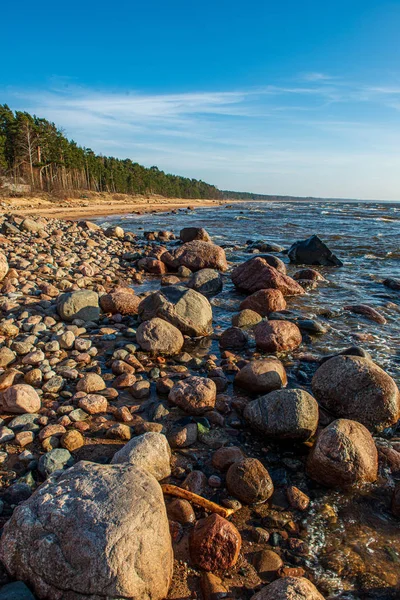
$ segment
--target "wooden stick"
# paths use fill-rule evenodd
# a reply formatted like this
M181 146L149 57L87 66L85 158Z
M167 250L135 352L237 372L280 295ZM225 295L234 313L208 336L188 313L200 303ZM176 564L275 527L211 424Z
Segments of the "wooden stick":
M174 485L170 484L161 484L161 487L164 494L174 496L185 499L194 504L202 507L209 512L215 513L225 518L227 518L233 514L235 510L231 508L226 508L219 505L205 498L194 493Z

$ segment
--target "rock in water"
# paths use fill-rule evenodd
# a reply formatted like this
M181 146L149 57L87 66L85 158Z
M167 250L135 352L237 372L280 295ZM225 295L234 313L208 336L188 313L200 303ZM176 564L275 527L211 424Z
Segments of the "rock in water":
M234 525L222 517L216 514L211 515L198 521L190 534L190 553L193 563L207 571L213 571L223 569L228 569L236 564L239 554L241 546L241 538L240 534Z
M0 557L12 576L29 584L40 598L52 600L91 600L133 598L144 600L161 600L167 596L173 569L173 555L167 517L161 488L152 475L129 464L109 465L81 462L57 478L52 478L44 484L25 502L18 506L4 528L0 544Z
M228 267L225 252L220 246L205 241L196 240L185 243L176 249L173 254L166 252L161 256L161 260L169 266L173 268L186 267L193 271L197 271L208 268L222 271L226 271Z
M376 481L378 474L378 453L373 439L369 431L360 423L345 419L338 419L322 430L308 458L307 469L309 475L318 482L331 488L348 488L363 483Z
M343 355L331 358L322 364L316 372L312 381L312 389L315 396L321 405L330 411L337 417L352 419L361 423L372 431L378 431L397 422L400 416L400 394L395 382L387 373L369 359L357 356L347 356Z
M265 358L251 361L240 370L237 374L234 381L236 385L250 392L258 394L265 394L274 390L287 386L287 379L285 370L283 365L277 358Z
M70 292L60 295L57 302L57 312L64 321L72 321L75 319L79 319L85 321L97 321L100 315L99 300L98 294L96 292L89 290L80 290L82 291Z
M0 253L0 281L2 281L4 279L8 272L9 268L8 263L6 257L3 253Z
M195 240L199 240L207 242L211 242L211 239L208 233L204 228L196 227L184 227L180 232L179 236L182 242L186 243Z
M161 354L170 356L179 353L184 343L184 339L182 334L177 327L162 319L157 317L142 323L138 328L136 334L137 341L141 349L156 355Z
M277 289L281 291L283 295L295 295L304 294L305 290L294 280L288 276L280 272L269 264L266 260L260 257L256 257L249 260L233 269L231 278L235 286L240 289L252 293L264 289Z
M252 294L240 303L240 310L249 309L254 311L264 317L269 315L272 312L285 310L287 305L283 295L281 291L277 289L263 289Z
M307 441L315 432L318 425L319 414L317 402L307 391L299 389L289 389L287 390L277 390L249 403L244 410L244 416L250 425L268 437L280 440L288 439L300 441Z
M112 459L111 464L129 463L152 474L158 481L168 477L171 473L170 461L171 457L171 449L165 436L159 433L153 432L147 432L129 441L122 449L115 453Z
M278 352L289 351L295 349L301 344L302 340L301 333L297 325L289 321L275 320L273 321L263 321L256 326L254 332L256 344L259 348L267 352Z
M324 600L324 597L320 594L315 586L308 580L302 577L286 577L277 580L260 590L259 592L252 596L251 600Z
M187 413L194 415L200 415L214 408L216 399L216 384L211 379L195 376L193 376L181 381L178 381L170 391L168 398L171 403L178 406Z
M204 295L191 289L181 286L168 286L160 290L151 294L142 300L138 310L142 320L149 320L155 317L158 317L167 321L176 327L184 334L191 336L206 336L212 334L212 309L210 303Z
M305 240L295 242L288 251L288 255L292 263L310 265L335 266L339 267L343 266L342 261L337 258L317 235L314 235Z
M213 269L203 269L196 272L191 278L187 284L189 288L193 289L206 296L212 296L217 294L222 291L223 287L223 282L221 274L217 271Z

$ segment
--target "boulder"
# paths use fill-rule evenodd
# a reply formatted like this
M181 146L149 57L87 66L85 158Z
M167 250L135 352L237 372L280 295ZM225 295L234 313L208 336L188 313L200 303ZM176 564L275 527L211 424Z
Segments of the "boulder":
M39 598L54 600L91 600L133 598L144 600L161 600L167 596L173 570L173 555L167 517L161 488L153 476L131 464L102 465L88 462L81 462L57 477L52 477L25 502L16 508L11 518L5 525L0 544L0 557L10 574L30 585Z
M66 469L74 464L74 460L70 453L67 449L61 448L55 448L40 457L38 464L38 470L41 475L46 478L48 477L57 471Z
M8 273L9 269L8 263L6 257L3 253L0 253L0 281L2 281Z
M262 259L266 261L269 265L273 267L281 273L283 274L287 274L287 271L285 263L282 260L275 256L270 254L258 254L257 257Z
M245 309L232 316L232 325L236 327L244 328L248 328L253 326L257 324L262 321L261 315L254 311L249 309Z
M226 349L240 349L246 346L248 342L248 337L247 333L238 327L230 327L221 334L219 341L220 347Z
M392 278L386 278L383 282L383 284L384 286L396 291L399 291L400 289L400 279Z
M149 352L154 355L162 354L170 356L179 353L184 343L184 339L182 334L177 327L166 321L157 317L147 321L145 321L139 325L136 334L136 339L142 350Z
M79 290L81 291L68 292L60 295L57 300L57 310L60 317L65 321L72 321L75 319L86 321L97 321L100 315L99 300L98 294L96 292L89 290Z
M321 431L310 453L307 464L307 471L310 477L320 483L329 487L345 489L363 483L376 481L378 474L378 453L372 435L364 425L355 421L344 419L338 419Z
M233 524L217 514L213 514L205 518L197 521L191 532L189 540L190 554L192 560L195 565L207 571L225 570L230 568L235 565L238 559L241 547L241 536L237 529Z
M216 384L211 379L195 376L193 376L177 382L169 392L168 399L171 403L178 406L187 413L194 415L200 415L214 408L216 399Z
M221 271L226 271L228 267L225 252L220 246L208 242L197 240L185 243L176 249L173 254L166 252L161 256L161 260L166 263L169 267L176 269L183 266L190 269L192 271L196 271L207 268L220 270Z
M166 265L160 260L154 257L148 256L142 258L138 260L137 265L138 269L142 270L149 273L156 274L165 274L167 271Z
M223 287L223 282L221 274L217 271L213 269L203 269L194 273L187 284L188 287L195 290L204 295L209 297L217 294L222 291Z
M343 266L342 261L337 258L317 235L314 235L303 241L298 241L294 243L288 251L288 255L292 263L310 265L335 266L339 267Z
M0 346L0 368L5 368L16 360L16 355L11 349L6 346L2 346L1 348Z
M318 402L335 416L358 421L372 431L379 431L396 423L400 416L400 395L395 381L384 371L369 359L359 356L341 355L332 358L321 365L314 375L312 382L312 390Z
M212 332L212 309L210 303L204 295L180 285L164 287L160 290L151 294L142 300L139 306L138 312L142 319L146 321L156 317L158 317L170 323L176 327L184 334L190 336L209 336Z
M148 432L129 440L122 449L115 453L110 464L130 463L137 467L150 473L159 481L171 475L170 458L171 460L171 450L166 437L160 433L152 432Z
M317 402L307 391L299 389L282 389L273 391L251 402L245 407L244 416L248 423L267 437L279 440L294 440L302 442L308 440L317 430L319 415Z
M41 407L41 400L35 389L31 386L26 384L16 384L5 390L0 396L0 406L2 411L16 414L31 413L37 413Z
M281 291L277 289L262 289L252 294L240 303L240 310L249 309L254 311L264 317L268 316L270 313L278 311L285 310L287 305L284 297Z
M231 277L234 284L238 289L253 293L262 289L277 289L281 291L283 295L297 295L305 293L304 289L294 280L290 277L282 273L273 267L264 259L260 257L255 257L241 264L234 269Z
M308 268L304 268L306 269L301 269L294 274L293 277L296 281L300 280L307 281L326 281L326 280L321 273L314 269Z
M289 351L295 349L301 344L302 340L301 332L296 324L288 321L275 320L273 321L264 321L258 324L254 330L255 339L257 347L267 352L278 352Z
M283 365L277 358L265 358L251 361L238 372L235 378L235 384L249 392L259 394L265 394L281 388L287 386L287 379L285 370Z
M142 299L135 295L133 289L129 288L120 288L108 294L102 295L99 300L100 306L103 312L113 314L130 315L134 315L138 313L138 307Z
M385 317L378 311L372 307L362 304L358 304L354 305L345 305L343 308L348 311L352 312L352 313L361 315L370 320L375 322L379 324L386 324L387 322Z
M21 229L28 232L35 233L42 231L45 227L43 223L34 220L29 218L25 218L21 225Z
M270 498L273 493L274 489L273 483L267 470L258 459L252 458L243 458L242 460L234 462L228 469L226 477L226 485L229 493L236 497L244 504L253 504L263 502Z
M309 580L302 577L285 577L275 581L263 588L261 590L251 597L251 600L324 600L324 597L319 593L317 589Z
M180 232L179 236L181 241L185 243L190 242L195 240L199 240L207 242L211 242L211 239L208 233L204 228L196 227L184 227Z

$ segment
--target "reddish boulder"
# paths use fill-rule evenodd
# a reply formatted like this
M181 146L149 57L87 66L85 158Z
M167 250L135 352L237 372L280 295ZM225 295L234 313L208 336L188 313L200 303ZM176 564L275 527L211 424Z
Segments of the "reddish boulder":
M305 293L304 289L295 281L288 276L280 272L269 264L266 260L260 257L255 257L236 267L232 273L232 281L237 288L252 293L262 289L277 289L281 291L283 295L297 295Z
M216 399L216 384L210 379L196 376L192 376L184 380L178 381L171 390L168 396L168 400L173 404L178 406L187 413L194 415L200 415L214 408Z
M145 257L138 260L137 265L138 268L146 272L154 274L165 274L167 270L165 264L160 260L156 258L152 257Z
M317 271L317 270L309 268L304 268L306 269L301 269L298 271L293 275L293 279L297 280L314 281L326 281L322 274Z
M281 291L277 289L262 289L252 294L240 303L240 310L249 309L254 311L264 317L269 315L272 312L285 310L287 305L283 295Z
M216 514L211 515L198 521L191 532L190 539L190 553L193 563L197 566L207 571L214 571L224 569L228 569L235 565L238 559L241 547L241 537L236 527L231 523L222 517Z
M190 269L192 271L196 271L208 268L222 271L226 271L228 267L225 252L220 246L205 241L195 240L186 243L179 247L173 253L166 252L162 255L161 260L172 268L177 268L183 266Z
M273 320L275 321L261 322L255 328L254 333L257 347L267 352L276 352L289 351L298 347L302 341L301 333L298 327L293 322L278 320Z
M235 384L248 391L254 393L268 393L274 390L287 386L287 379L285 370L283 365L277 358L272 358L253 360L243 367L237 374L235 378Z
M130 288L118 288L109 294L106 294L100 297L99 302L101 309L106 313L126 315L133 315L138 313L138 309L141 299L136 296L134 290Z

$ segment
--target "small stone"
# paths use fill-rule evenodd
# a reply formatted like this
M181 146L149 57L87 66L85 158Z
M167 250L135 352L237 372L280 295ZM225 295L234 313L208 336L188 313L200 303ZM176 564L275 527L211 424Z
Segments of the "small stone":
M274 488L270 475L260 461L254 458L245 458L240 461L235 462L229 467L226 478L226 483L228 491L242 502L246 504L253 504L266 501L272 495Z
M44 455L39 459L38 468L41 475L46 478L53 473L58 470L62 470L72 466L74 462L73 458L68 450L56 448L50 451Z
M197 522L190 534L190 553L193 563L206 571L214 571L222 569L228 569L235 565L238 559L241 547L241 538L240 534L234 525L219 515L214 514Z
M87 413L91 415L103 413L107 412L108 404L107 399L101 395L95 394L89 394L78 401L78 406Z
M104 390L106 387L104 380L100 376L95 373L86 373L83 378L79 380L76 387L77 391L83 391L87 393L93 393Z
M121 423L113 425L107 430L106 437L113 439L119 439L127 441L131 440L131 431L130 427Z
M61 446L66 449L70 452L72 452L84 446L85 442L83 435L79 431L72 429L62 435L60 442Z

